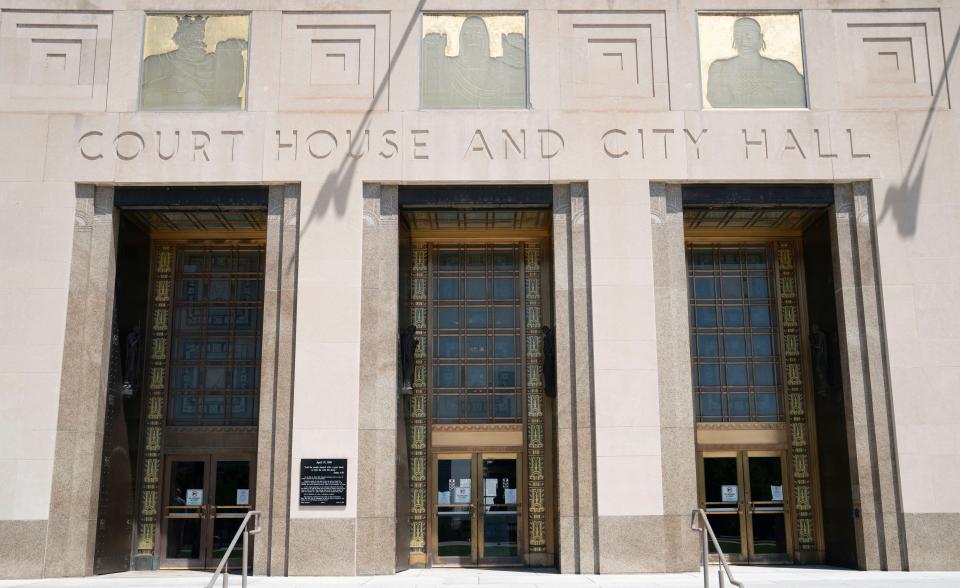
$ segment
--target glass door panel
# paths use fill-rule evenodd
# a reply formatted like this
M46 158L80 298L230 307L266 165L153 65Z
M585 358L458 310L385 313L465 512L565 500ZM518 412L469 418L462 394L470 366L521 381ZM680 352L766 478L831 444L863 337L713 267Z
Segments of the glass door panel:
M163 508L163 522L165 541L164 555L165 565L175 567L198 567L203 565L205 553L203 546L203 540L205 529L206 460L170 460L168 464L166 501Z
M481 476L483 493L481 509L483 536L481 563L506 563L515 560L519 555L519 544L518 531L520 524L519 498L517 468L518 460L514 458L505 458L491 459L483 458Z
M748 509L750 520L750 561L788 561L788 552L784 492L782 455L751 455L747 454L746 458L750 490Z
M438 458L435 463L435 493L436 515L435 521L436 545L435 555L436 563L443 564L470 564L476 562L476 545L474 537L474 491L473 460L471 456L453 458Z
M744 550L740 484L740 478L737 455L703 458L703 485L704 509L721 549L726 556L733 561L743 560L745 555ZM711 542L710 547L711 553L716 550Z
M247 459L215 460L215 471L213 487L213 500L210 511L213 525L210 557L206 567L214 567L223 556L237 531L244 517L251 507L252 502L251 473L251 461ZM230 560L239 563L241 554L236 548Z
M438 535L437 554L439 558L449 558L468 559L472 561L473 544L472 533L472 509L468 507L454 507L447 509L438 510L437 531Z

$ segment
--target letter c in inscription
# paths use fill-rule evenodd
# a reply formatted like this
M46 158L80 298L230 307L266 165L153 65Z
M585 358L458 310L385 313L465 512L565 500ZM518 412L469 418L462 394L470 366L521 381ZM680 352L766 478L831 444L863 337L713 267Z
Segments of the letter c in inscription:
M323 130L312 132L305 140L308 150L311 156L317 159L324 159L332 154L337 149L338 145L336 137L330 132ZM311 140L318 135L323 135L329 138L333 145L324 153L319 154L315 152Z
M84 145L84 141L92 137L102 137L103 133L99 131L90 131L81 136L78 141L79 149L82 156L86 159L91 161L103 158L103 153L93 154L87 152Z
M612 158L620 158L629 154L629 150L625 149L619 152L615 152L611 151L607 141L609 136L614 135L627 136L626 132L620 129L611 129L604 133L601 140L605 154Z
M117 135L114 142L116 154L118 158L124 161L129 161L134 159L141 154L145 147L145 142L143 138L139 133L132 131L124 131ZM135 137L139 144L135 153L131 154L127 154L121 153L120 142L123 137Z

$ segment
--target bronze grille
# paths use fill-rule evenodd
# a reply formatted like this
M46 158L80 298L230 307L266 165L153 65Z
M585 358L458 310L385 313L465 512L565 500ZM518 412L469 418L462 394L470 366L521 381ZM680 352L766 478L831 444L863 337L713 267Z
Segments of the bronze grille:
M702 422L777 422L783 420L776 300L772 275L772 251L765 245L692 245L687 246L688 284L693 377L697 419Z
M257 423L260 373L260 351L264 280L264 247L255 245L216 246L186 244L177 246L174 287L172 334L170 348L170 387L168 407L168 425L252 425Z
M520 245L436 245L431 253L430 306L432 325L429 368L431 372L432 412L434 423L518 423L522 421L522 355L521 334L522 298Z

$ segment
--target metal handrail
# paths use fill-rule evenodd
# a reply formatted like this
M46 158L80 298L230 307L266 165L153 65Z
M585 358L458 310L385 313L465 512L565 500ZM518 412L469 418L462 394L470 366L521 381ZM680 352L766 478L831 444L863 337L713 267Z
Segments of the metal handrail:
M720 588L724 588L724 572L732 585L733 584L739 588L744 588L744 584L734 579L729 567L707 517L706 513L703 509L697 508L692 511L691 522L691 529L700 533L702 537L701 545L702 547L702 563L704 584L704 588L710 588L710 583L708 571L709 555L709 546L708 539L713 543L718 559L721 568L718 572L719 584ZM702 522L702 526L698 526L698 520Z
M243 540L242 547L242 562L241 566L242 582L242 587L247 588L249 541L249 536L257 534L261 532L260 520L261 512L254 510L247 512L240 525L234 537L208 583L205 588L213 588L218 577L223 571L223 588L228 588L229 580L229 572L224 570L228 560L237 542L242 535ZM254 518L254 529L248 529L250 518Z

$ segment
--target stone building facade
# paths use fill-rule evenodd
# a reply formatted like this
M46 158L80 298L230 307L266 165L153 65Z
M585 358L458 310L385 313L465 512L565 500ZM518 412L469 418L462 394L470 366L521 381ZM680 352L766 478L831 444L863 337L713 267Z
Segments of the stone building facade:
M690 513L702 507L729 558L745 563L827 563L862 569L957 569L960 561L960 366L960 255L951 243L960 212L954 188L960 120L955 114L960 2L696 0L477 0L474 4L436 0L167 0L0 0L0 522L0 577L51 577L139 569L214 567L248 510L259 511L262 530L253 543L253 572L268 575L389 574L412 566L552 566L567 574L696 570L699 548Z

